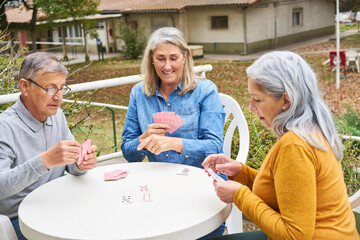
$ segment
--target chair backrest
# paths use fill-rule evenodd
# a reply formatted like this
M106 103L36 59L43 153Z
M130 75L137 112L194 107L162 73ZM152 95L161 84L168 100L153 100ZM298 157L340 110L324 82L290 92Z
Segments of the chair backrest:
M357 59L358 55L357 51L351 50L347 51L346 50L345 56L346 54L346 58L350 61L355 61Z
M0 239L3 240L18 240L18 239L12 224L8 216L0 214Z
M243 113L239 105L235 99L228 95L219 92L220 99L224 107L226 113L225 124L230 121L231 121L230 125L229 125L225 134L223 145L223 150L225 155L231 157L231 146L233 137L237 128L239 135L239 151L237 154L236 160L245 163L247 158L249 147L249 132L247 122ZM231 115L233 118L232 120L230 119Z
M245 165L248 154L249 146L249 132L247 122L243 113L239 105L235 99L230 96L225 94L219 93L220 99L226 113L225 122L225 126L229 124L226 130L224 138L223 147L224 154L231 158L231 150L232 140L234 135L238 130L239 136L239 150L235 159ZM242 214L235 204L232 204L232 210L229 216L226 221L226 225L228 234L232 234L239 233L243 231L242 220Z
M356 208L356 207L360 206L360 190L357 191L357 192L350 197L349 198L350 204L352 209Z

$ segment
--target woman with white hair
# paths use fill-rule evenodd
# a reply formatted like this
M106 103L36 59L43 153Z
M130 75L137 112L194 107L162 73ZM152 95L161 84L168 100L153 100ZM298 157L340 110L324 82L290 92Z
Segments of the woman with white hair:
M164 27L153 32L148 41L142 61L141 71L145 76L145 80L134 86L130 94L130 100L122 136L123 142L121 147L124 157L130 162L142 161L146 156L150 162L165 162L178 163L200 167L204 159L210 154L222 152L223 129L225 118L225 112L221 103L216 85L209 80L199 78L194 72L192 56L181 31L172 27ZM178 115L184 122L178 129L169 131L169 124L156 123L153 114L160 112L172 112L173 116ZM223 225L211 235L221 235L225 229Z
M241 163L235 161L221 154L211 155L204 160L203 165L206 169L211 168L216 172L226 174L231 181L221 182L214 182L217 194L222 201L229 203L234 202L239 209L271 239L327 239L355 240L359 239L354 218L346 191L341 164L344 147L338 135L330 112L323 100L318 89L316 75L309 65L297 53L276 51L264 55L247 68L248 82L248 88L251 98L249 107L277 137L277 141L265 158L259 171L253 169ZM242 234L237 234L240 240Z

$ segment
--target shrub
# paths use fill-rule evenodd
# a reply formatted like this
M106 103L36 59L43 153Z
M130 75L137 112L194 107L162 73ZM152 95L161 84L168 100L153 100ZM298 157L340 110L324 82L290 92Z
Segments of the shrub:
M358 136L360 136L360 113L359 113L354 110L348 105L346 105L346 113L341 117L339 119L337 123L338 126L345 132L349 135Z
M344 140L343 141L345 147L344 156L342 162L342 166L344 174L344 180L346 184L348 193L350 196L358 190L359 190L360 184L360 142L352 139ZM340 134L345 135L360 136L360 113L355 111L351 107L347 105L346 108L346 113L341 117L337 118L336 124Z
M275 142L277 138L272 135L271 130L267 129L254 113L251 112L247 107L243 107L242 109L248 124L250 138L248 158L246 164L251 167L255 169L259 169L266 155ZM239 148L239 136L237 128L232 141L231 156L234 160L238 154ZM230 122L228 121L225 126L225 132Z
M130 25L121 24L120 27L120 35L118 36L124 43L123 49L121 50L120 51L123 56L127 58L133 59L137 59L143 52L145 48L147 39L146 38L144 33L142 29L138 28L136 29Z
M0 61L0 87L1 91L0 94L4 95L5 94L9 94L13 93L18 92L17 82L15 79L15 75L18 70L20 66L19 63L19 59L24 49L20 49L16 52L10 41L7 43L3 42L3 41L9 40L9 36L0 31L0 42L2 42L0 46L0 56L1 54ZM4 111L8 107L13 104L0 104L0 113Z
M344 155L342 161L342 167L344 175L344 179L347 189L348 194L351 195L355 193L360 187L360 155L359 142L351 139L347 140L344 140L344 144L345 148Z

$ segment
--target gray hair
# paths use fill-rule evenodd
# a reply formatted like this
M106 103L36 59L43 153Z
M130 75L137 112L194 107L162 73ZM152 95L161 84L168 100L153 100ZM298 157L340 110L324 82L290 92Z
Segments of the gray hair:
M278 100L284 92L288 93L290 99L291 105L289 109L280 113L274 118L271 128L280 137L288 131L293 131L311 145L322 150L326 150L326 144L318 138L318 133L324 137L339 161L342 159L344 147L337 133L333 119L330 111L320 94L317 84L317 78L315 73L306 61L298 55L292 52L286 51L274 51L264 55L254 62L246 71L248 76L264 91L272 95Z
M37 52L29 55L25 58L21 66L19 74L19 79L29 79L29 78L35 81L37 80L38 74L40 70L44 69L43 73L41 74L55 72L62 73L68 76L68 72L64 65L52 54L44 52Z
M145 94L150 97L156 93L156 87L158 76L152 63L153 54L157 46L161 43L170 43L178 47L183 55L184 57L186 54L185 64L183 70L181 82L182 82L183 90L178 94L184 94L192 90L197 86L196 75L193 69L193 61L191 53L189 48L185 40L182 32L176 28L172 27L164 27L160 28L153 32L148 41L144 54L141 66L141 73L145 75L144 88Z

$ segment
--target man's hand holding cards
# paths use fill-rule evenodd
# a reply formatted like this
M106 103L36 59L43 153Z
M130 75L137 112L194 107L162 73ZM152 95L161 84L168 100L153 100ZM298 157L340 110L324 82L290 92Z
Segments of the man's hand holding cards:
M95 150L98 148L94 145L91 145L91 139L89 139L80 145L80 153L76 163L78 167L82 170L89 170L95 167L97 163L97 160Z

